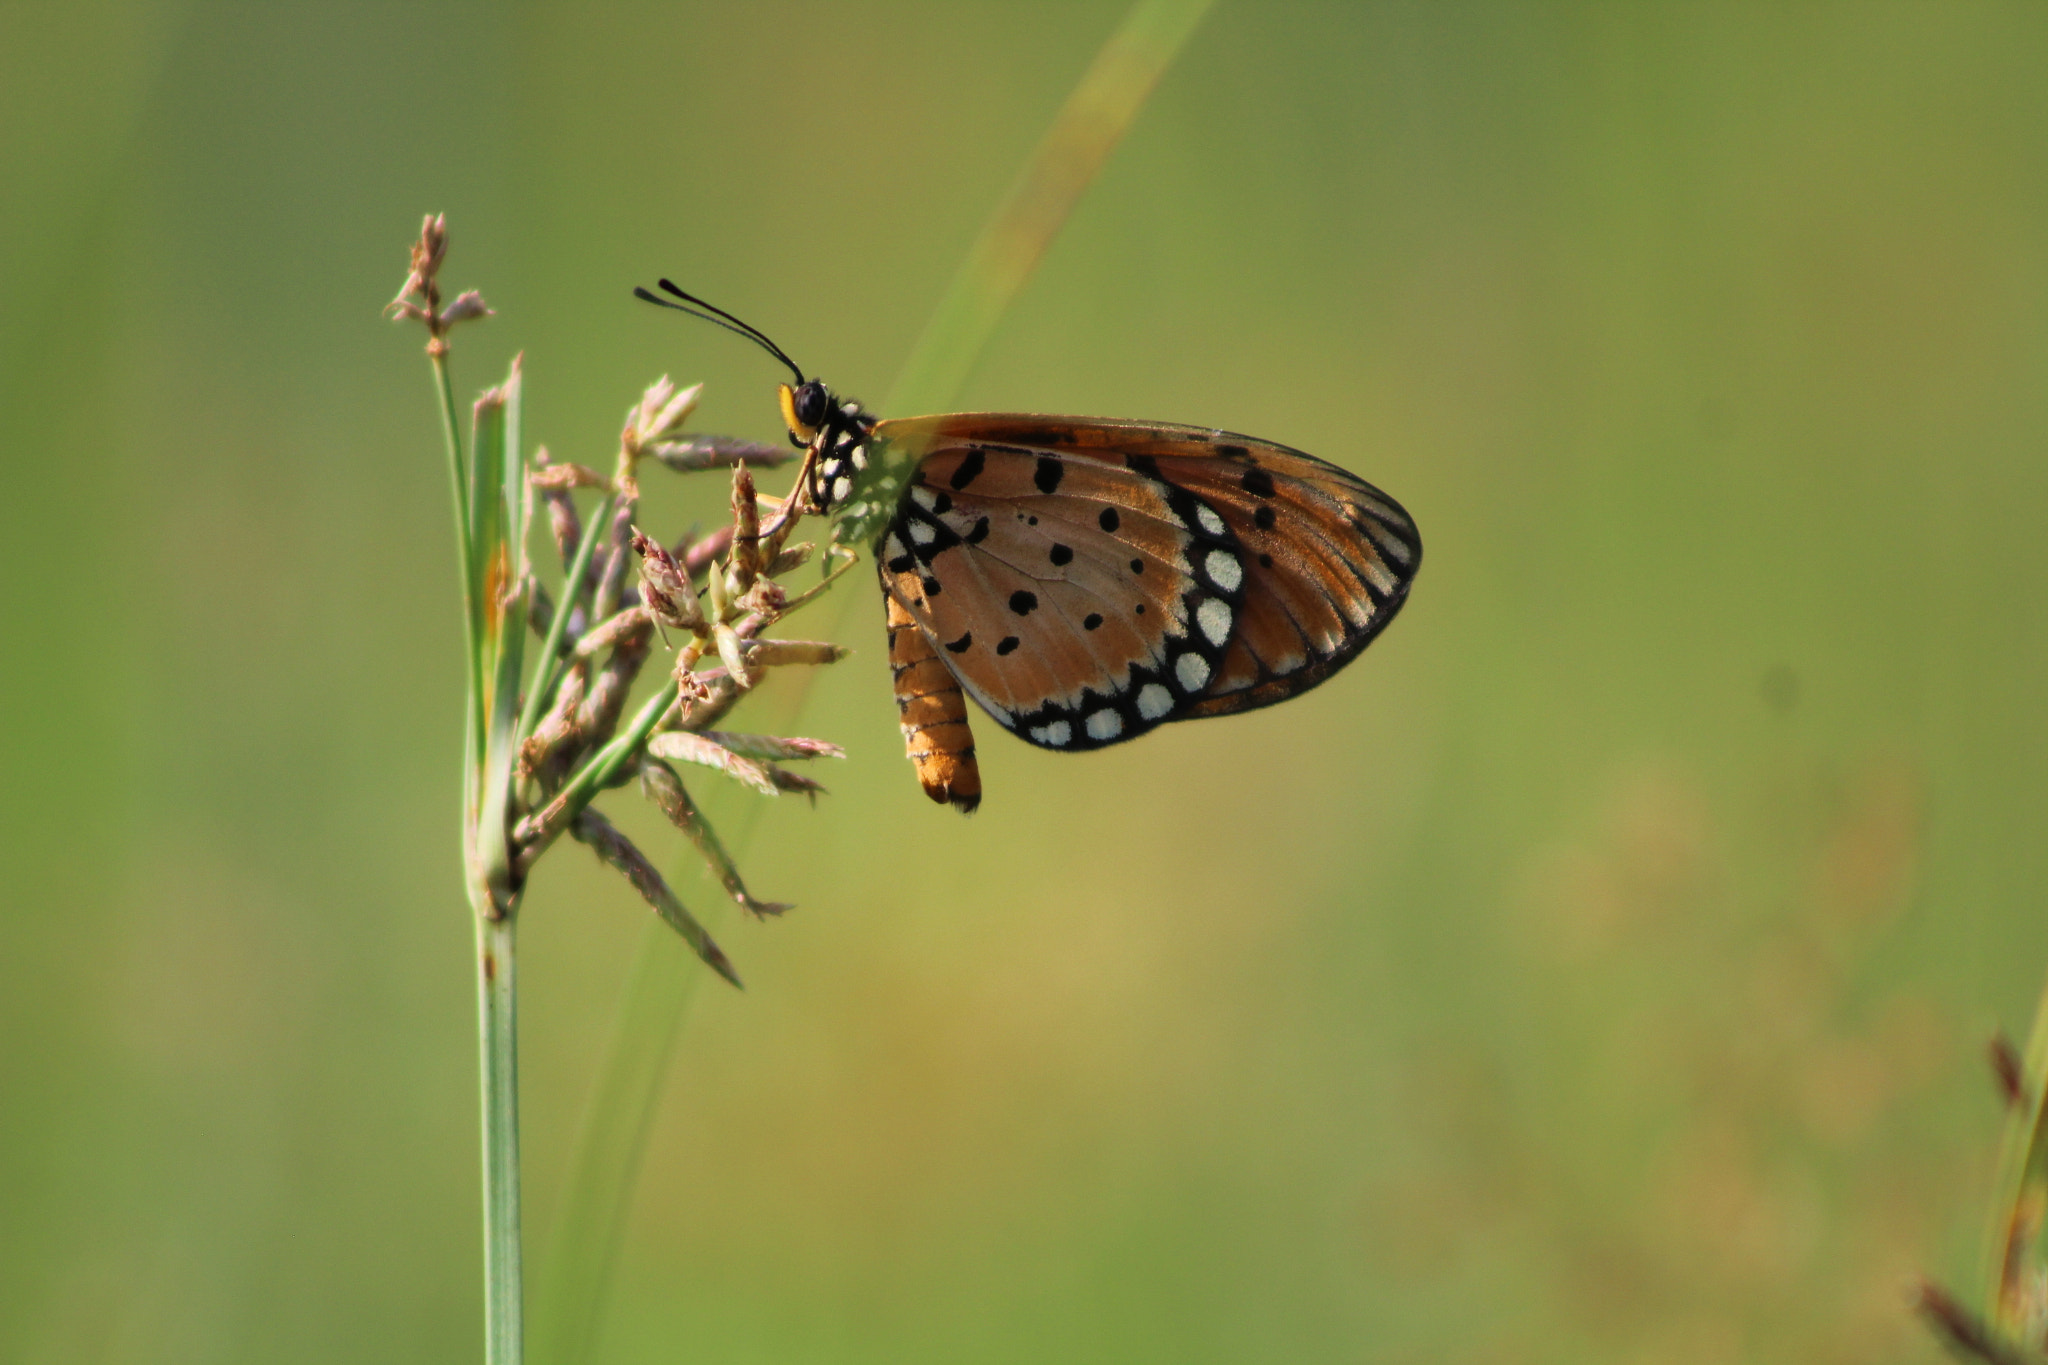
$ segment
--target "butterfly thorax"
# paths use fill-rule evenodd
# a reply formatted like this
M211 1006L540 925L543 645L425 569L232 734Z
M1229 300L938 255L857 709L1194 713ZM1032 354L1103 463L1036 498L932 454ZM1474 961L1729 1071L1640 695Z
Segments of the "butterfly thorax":
M896 508L913 462L907 452L894 451L889 443L875 436L878 420L855 401L839 399L815 379L795 391L784 385L784 414L793 437L812 448L814 456L809 492L817 508L835 517L834 539L843 544L867 546L879 538Z

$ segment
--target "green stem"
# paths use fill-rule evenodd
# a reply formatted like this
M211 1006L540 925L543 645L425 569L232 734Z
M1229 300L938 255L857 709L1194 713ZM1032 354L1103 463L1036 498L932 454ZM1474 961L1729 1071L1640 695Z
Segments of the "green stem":
M533 821L539 827L517 856L517 871L523 876L551 843L567 830L576 817L615 775L622 763L642 745L678 697L673 681L664 680L662 688L649 698L624 731L615 736L578 770Z
M462 581L466 654L471 710L468 720L466 767L471 771L470 794L474 797L474 774L482 752L483 716L475 701L483 695L483 676L477 607L477 575L470 521L468 476L461 442L458 418L445 351L429 350L453 494L453 505ZM473 822L475 811L473 801L468 811Z
M613 507L611 497L605 497L585 522L583 535L566 573L561 600L555 611L536 666L536 672L514 735L515 745L526 741L538 723L561 672L560 648L597 543L601 537L600 530L609 526Z
M523 1353L514 923L512 916L493 919L478 906L479 1028L482 1109L486 1365L520 1365Z
M646 701L625 730L597 752L564 787L563 795L578 799L577 810L608 783L622 762L643 745L657 724L677 699L674 684L665 680L662 687Z

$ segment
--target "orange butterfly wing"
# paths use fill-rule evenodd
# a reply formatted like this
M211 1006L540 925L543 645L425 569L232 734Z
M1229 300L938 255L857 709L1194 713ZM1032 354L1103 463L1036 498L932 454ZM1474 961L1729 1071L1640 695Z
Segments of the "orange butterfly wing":
M968 694L1005 727L1043 748L1084 749L1122 741L1167 722L1266 706L1312 687L1358 654L1399 611L1422 557L1415 524L1392 498L1334 465L1276 444L1205 428L1033 415L958 414L882 422L874 433L915 462L906 492L877 549L883 591L919 628Z

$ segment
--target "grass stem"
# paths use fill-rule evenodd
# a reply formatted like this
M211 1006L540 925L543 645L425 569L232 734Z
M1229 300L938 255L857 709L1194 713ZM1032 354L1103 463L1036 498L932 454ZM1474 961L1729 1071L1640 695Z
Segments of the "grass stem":
M482 1118L486 1365L520 1365L523 1355L520 1187L514 938L515 917L494 918L480 911L475 917L477 929Z
M482 750L482 711L477 701L483 694L483 663L478 618L477 592L479 577L471 531L469 482L445 346L429 351L451 483L457 543L461 567L468 690L472 705L468 721L468 743L474 747L466 750L466 769L475 773ZM466 813L472 823L476 814L473 799Z
M536 665L536 673L514 733L516 742L522 742L533 734L562 671L561 647L595 548L611 521L613 501L607 496L584 522L583 534L565 575L562 599L555 610Z

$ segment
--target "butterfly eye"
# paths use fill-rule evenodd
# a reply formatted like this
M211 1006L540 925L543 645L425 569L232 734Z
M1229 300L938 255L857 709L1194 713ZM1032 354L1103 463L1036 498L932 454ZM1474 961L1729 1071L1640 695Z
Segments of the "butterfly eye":
M797 419L805 427L815 429L824 423L831 401L830 395L823 384L815 379L803 384L795 393L794 408Z

